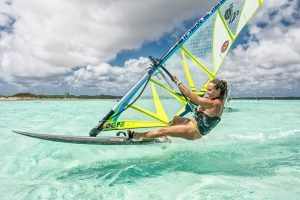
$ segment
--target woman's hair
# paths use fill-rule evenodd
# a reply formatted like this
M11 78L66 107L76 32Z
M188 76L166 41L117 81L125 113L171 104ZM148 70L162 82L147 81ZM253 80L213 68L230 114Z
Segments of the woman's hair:
M228 92L227 83L225 80L218 79L214 79L209 82L212 83L213 83L216 90L220 89L220 96L219 98L223 101L221 102L225 103L227 96Z

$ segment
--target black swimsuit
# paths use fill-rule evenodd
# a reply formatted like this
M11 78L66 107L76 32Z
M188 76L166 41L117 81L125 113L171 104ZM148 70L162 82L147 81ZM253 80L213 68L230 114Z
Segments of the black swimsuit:
M202 136L207 134L220 122L221 118L217 116L213 117L208 116L208 115L203 112L197 111L196 115L195 116L195 120L197 121L197 125L199 130Z

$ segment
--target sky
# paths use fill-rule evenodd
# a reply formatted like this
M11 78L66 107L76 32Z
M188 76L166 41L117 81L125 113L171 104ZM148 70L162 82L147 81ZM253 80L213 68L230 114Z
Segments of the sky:
M216 4L218 0L161 0L86 0L0 0L0 95L11 95L21 92L28 92L38 94L63 94L68 90L70 94L81 95L124 95L130 87L141 75L149 64L148 56L160 57L200 18ZM233 97L258 96L300 96L300 13L300 0L265 0L263 5L242 32L233 48L228 55L217 77L227 80Z

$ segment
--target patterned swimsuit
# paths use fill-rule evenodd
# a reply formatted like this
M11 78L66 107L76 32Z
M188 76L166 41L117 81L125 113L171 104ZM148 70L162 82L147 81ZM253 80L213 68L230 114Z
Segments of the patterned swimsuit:
M221 118L217 116L213 117L211 117L207 115L203 112L199 111L198 110L195 116L195 120L197 121L197 125L201 135L203 135L203 136L207 134L220 122Z

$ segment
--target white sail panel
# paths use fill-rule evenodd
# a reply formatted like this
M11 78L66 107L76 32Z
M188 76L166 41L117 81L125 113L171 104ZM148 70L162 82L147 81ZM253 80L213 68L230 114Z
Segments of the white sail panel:
M245 3L244 9L242 11L241 15L241 19L238 26L237 30L237 34L241 31L243 27L247 24L250 19L254 14L256 10L260 7L260 1L258 0L246 0Z
M219 12L217 19L216 17L214 34L213 51L213 58L214 64L216 71L220 67L229 49L232 44L233 40L230 35L229 31L226 27L223 20L222 21L222 17Z

